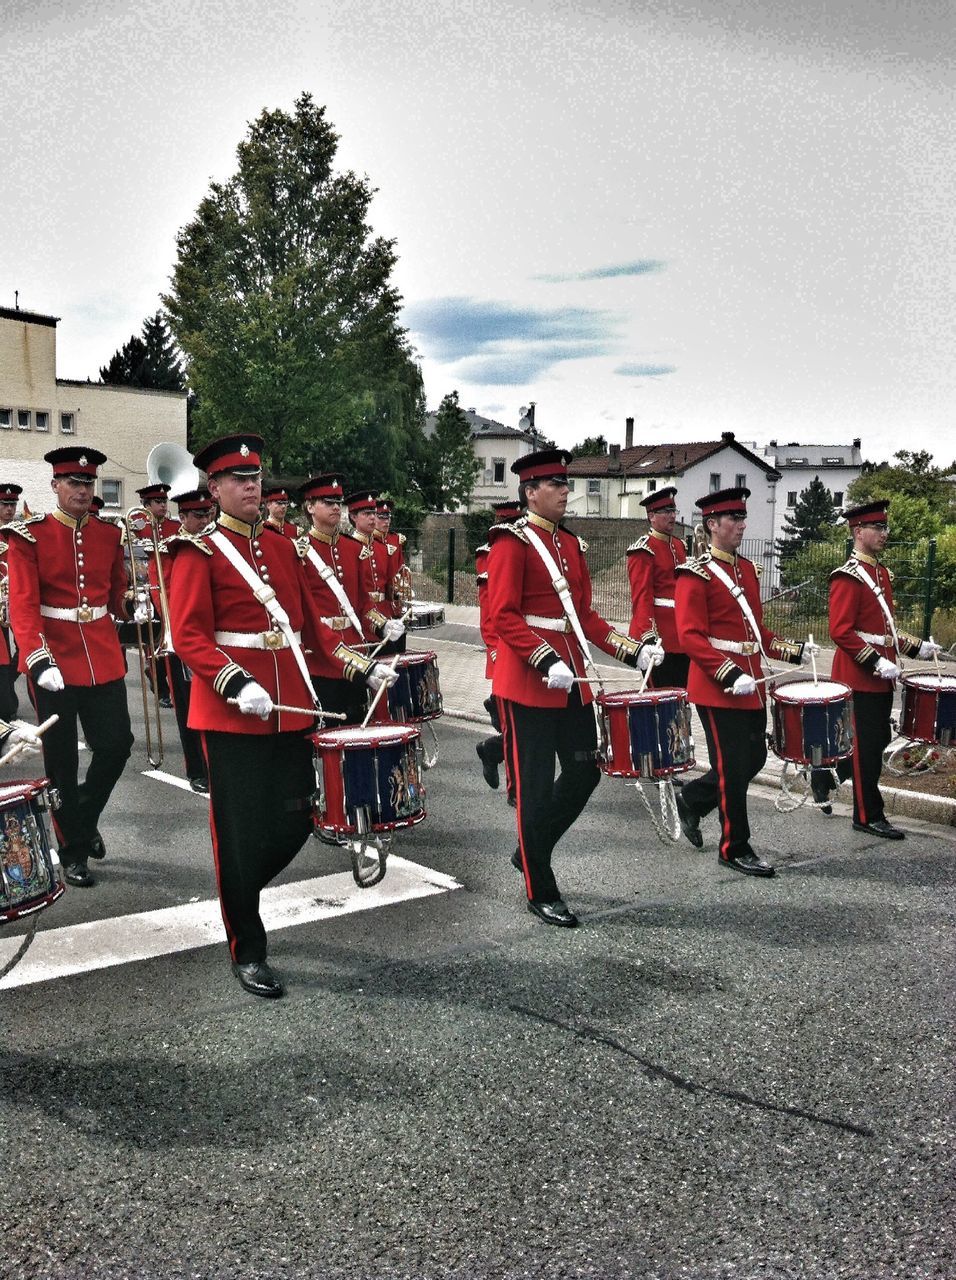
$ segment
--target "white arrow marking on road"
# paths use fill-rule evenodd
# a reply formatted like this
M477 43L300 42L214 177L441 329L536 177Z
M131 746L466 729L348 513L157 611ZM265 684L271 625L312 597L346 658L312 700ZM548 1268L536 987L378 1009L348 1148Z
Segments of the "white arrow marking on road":
M218 899L209 899L174 907L45 930L41 926L31 947L20 964L0 981L0 990L67 977L79 973L151 959L191 949L224 944L225 937ZM463 888L456 878L392 855L388 861L388 874L376 887L359 889L350 873L338 873L268 888L261 894L261 914L267 930L272 931L395 904ZM21 940L10 939L14 947Z

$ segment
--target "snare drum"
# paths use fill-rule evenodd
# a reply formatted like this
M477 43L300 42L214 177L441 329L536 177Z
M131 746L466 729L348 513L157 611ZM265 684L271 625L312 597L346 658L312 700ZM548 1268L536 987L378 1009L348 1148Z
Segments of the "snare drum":
M388 688L379 705L382 710L382 720L397 723L416 724L439 717L443 714L443 707L436 653L429 651L406 653L398 656L395 666L398 677L396 683Z
M771 746L777 757L795 764L816 767L829 767L852 754L853 738L852 715L852 691L844 684L830 680L795 680L770 689L770 697L773 704Z
M50 905L64 893L58 857L51 847L44 815L49 805L47 778L34 781L15 781L0 786L0 924L41 910Z
M605 749L599 764L603 772L611 776L642 778L665 778L688 770L695 765L688 696L684 689L666 688L657 690L603 692L596 697L604 729Z
M319 831L345 836L370 832L383 832L411 826L423 820L425 791L422 779L420 733L414 726L372 724L366 727L350 727L328 730L311 735L318 790L313 799L313 824Z
M430 628L444 624L445 620L444 608L440 605L430 602L422 602L414 601L410 606L411 612L406 622L406 629L410 631Z
M947 675L921 674L901 678L901 734L908 739L932 745L951 746L956 732L956 677Z

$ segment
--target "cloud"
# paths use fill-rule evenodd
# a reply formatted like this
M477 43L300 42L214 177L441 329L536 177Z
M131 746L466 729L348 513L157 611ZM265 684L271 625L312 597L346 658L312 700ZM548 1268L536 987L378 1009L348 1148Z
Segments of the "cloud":
M492 301L479 301L465 297L448 297L413 304L405 310L405 322L424 350L434 358L456 365L455 374L468 381L485 384L518 385L534 379L556 363L610 354L618 340L622 319L607 311L583 308L540 309Z
M609 265L579 272L563 274L546 274L532 277L536 280L548 283L559 283L608 279L620 277L631 277L663 271L667 265L662 261L651 259L641 259L630 262Z
M676 372L676 366L661 364L651 364L635 362L630 362L617 366L613 372L617 375L630 378L653 377L659 377Z

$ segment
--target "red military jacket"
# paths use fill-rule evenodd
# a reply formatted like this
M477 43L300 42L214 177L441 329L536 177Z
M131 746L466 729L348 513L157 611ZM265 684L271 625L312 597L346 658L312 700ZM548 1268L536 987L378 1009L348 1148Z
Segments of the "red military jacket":
M615 630L592 608L590 576L585 558L586 544L563 526L530 513L512 524L497 524L489 530L488 583L489 624L497 637L492 689L494 694L529 706L556 707L567 706L568 693L546 688L546 673L556 661L564 661L579 677L586 674L579 643L570 629L552 579L529 539L538 537L568 583L575 610L587 639L614 657L635 664L640 645ZM583 702L592 701L590 686L578 685ZM533 622L536 617L555 621L557 631Z
M173 645L176 652L193 674L188 727L257 735L311 729L313 717L275 711L267 720L245 715L228 703L251 679L259 683L276 703L309 708L312 697L290 646L249 648L228 641L227 633L264 637L277 634L267 609L255 599L251 588L206 533L193 537L181 535L170 542L177 549L170 594ZM295 632L300 632L303 650L312 650L320 674L349 678L365 673L372 663L340 644L340 636L322 624L307 583L304 569L293 541L259 521L253 526L222 513L216 524L265 585L272 587Z
M295 524L286 520L282 522L281 526L275 523L270 518L265 518L263 522L265 527L278 532L289 538L294 539L302 536L302 530Z
M9 623L8 593L9 589L8 566L7 559L8 543L0 540L0 666L8 666L12 661L12 655L8 641L7 630Z
M78 521L58 508L51 513L13 522L4 527L9 534L10 616L19 654L19 670L35 678L52 665L58 666L66 684L87 687L124 678L127 669L111 615L127 618L127 579L119 527L86 514ZM61 616L51 616L46 610L55 610Z
M350 537L344 537L338 532L331 535L313 529L295 541L295 545L304 562L307 582L317 608L325 623L339 634L341 640L348 645L361 645L386 623L386 618L370 599L371 571L371 551ZM364 630L358 633L345 614L330 585L324 581L309 558L308 551L313 551L321 561L332 568ZM314 655L309 655L309 667L313 674L326 674L325 670L313 670Z
M683 649L691 658L687 689L690 701L698 705L746 710L761 710L766 704L766 685L759 685L755 693L744 696L732 696L730 688L741 674L748 674L759 680L763 676L758 639L768 656L800 664L804 645L779 638L764 626L757 570L753 563L744 557L712 549L701 556L688 560L676 569L676 623ZM760 631L756 635L732 592L709 570L712 563L718 564L742 591ZM748 652L736 652L714 646L713 640L743 645Z
M371 536L371 546L373 553L377 588L385 594L381 604L382 612L389 618L401 617L401 607L396 607L396 596L400 594L399 576L404 568L404 556L400 545L387 540L381 532L375 530Z
M485 678L490 680L493 676L497 636L491 624L488 596L488 559L490 551L490 545L486 543L476 548L475 559L477 598L479 613L479 628L486 654L485 671Z
M650 630L658 636L666 652L672 653L684 652L678 636L674 603L676 586L676 567L686 561L686 551L682 541L672 536L652 530L627 549L627 563L631 592L632 614L629 632L632 637L643 638ZM661 601L670 601L669 606Z
M836 648L832 668L832 678L843 682L855 691L887 693L893 684L873 673L880 656L898 665L898 658L886 619L875 591L866 583L872 583L882 591L892 617L894 611L891 572L874 558L856 550L846 563L831 574L829 600L829 631ZM918 638L897 630L901 655L917 656L921 643ZM863 637L880 636L880 642Z

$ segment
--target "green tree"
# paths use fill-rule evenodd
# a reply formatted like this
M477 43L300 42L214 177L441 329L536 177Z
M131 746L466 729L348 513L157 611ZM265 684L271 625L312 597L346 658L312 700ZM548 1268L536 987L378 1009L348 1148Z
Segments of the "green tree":
M800 493L792 515L785 516L783 535L776 544L784 561L791 558L808 543L825 541L829 529L835 522L833 495L818 477L814 477L808 486Z
M162 311L158 310L155 314L145 319L140 336L134 335L113 355L108 363L99 370L100 378L104 383L155 389L183 391L186 387L186 379L181 360Z
M572 446L570 451L577 458L591 456L605 456L608 452L608 442L603 434L586 437L579 443Z
M396 258L394 241L372 236L367 214L374 192L367 180L333 168L339 139L321 107L306 92L295 101L293 113L263 110L237 148L238 171L224 183L213 183L193 218L178 234L178 253L169 293L163 298L177 342L188 358L190 382L198 394L193 434L196 443L237 428L252 429L263 435L269 467L275 473L332 464L357 481L371 458L378 486L399 489L407 482L406 462L422 448L420 375L398 317L401 298L390 281Z
M455 390L445 395L436 414L434 434L427 442L427 448L418 473L418 483L427 507L434 511L455 510L467 504L480 469L480 465L472 448L470 426L466 415L459 405L459 393Z
M953 487L944 477L952 471L932 465L932 456L926 451L899 450L894 456L897 465L884 464L874 467L868 467L847 487L846 506L854 506L882 499L892 499L901 496L926 502L944 524L956 523L956 504L954 500ZM909 539L911 534L898 527L895 536Z

